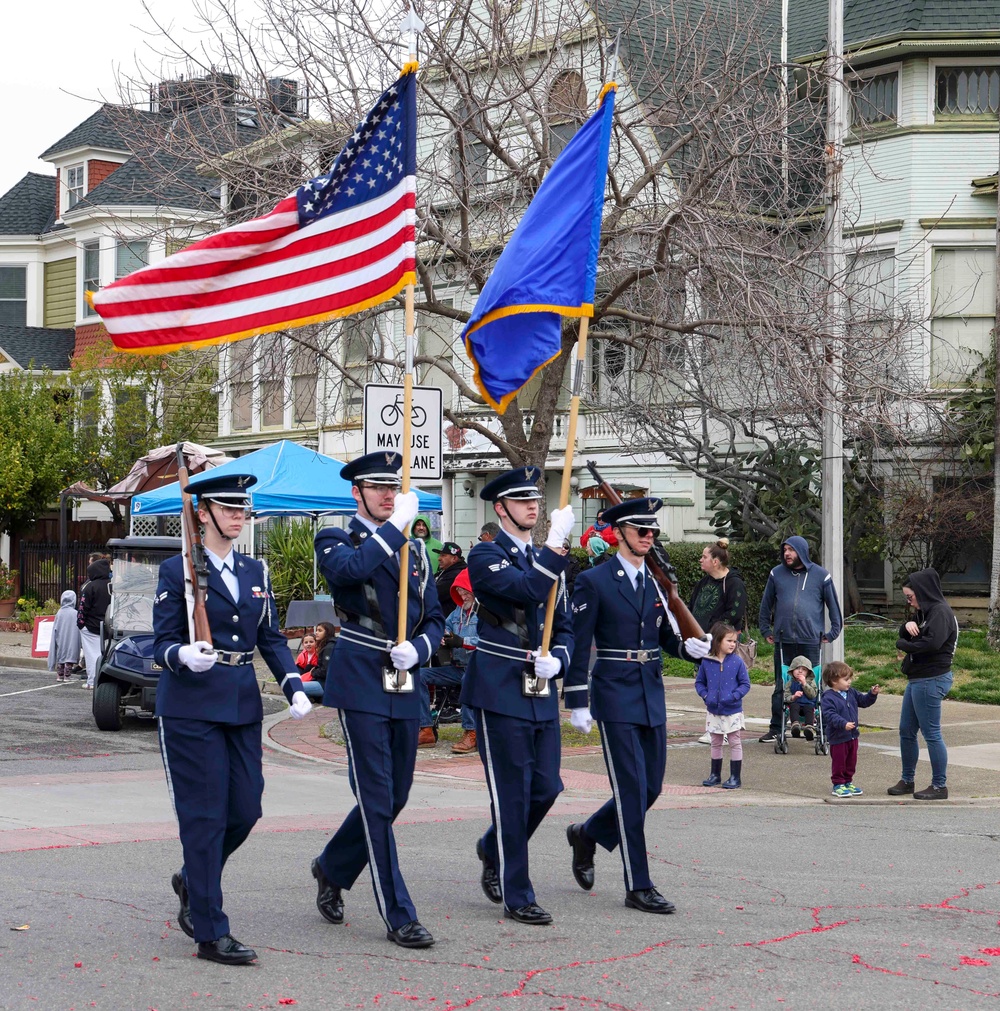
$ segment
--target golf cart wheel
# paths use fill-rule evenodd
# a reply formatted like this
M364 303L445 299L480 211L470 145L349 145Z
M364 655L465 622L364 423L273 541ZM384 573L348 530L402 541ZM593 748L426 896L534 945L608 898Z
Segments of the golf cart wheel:
M93 713L97 727L103 731L119 731L122 726L121 686L116 681L105 681L95 687L93 701Z

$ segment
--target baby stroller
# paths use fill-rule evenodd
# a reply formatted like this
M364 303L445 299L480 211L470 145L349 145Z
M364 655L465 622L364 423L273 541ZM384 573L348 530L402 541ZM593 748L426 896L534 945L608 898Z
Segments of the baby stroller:
M809 728L802 728L807 742L812 730L814 751L816 755L828 755L829 745L826 737L819 697L822 693L821 674L821 664L817 663L812 667L817 688L817 695L814 701L815 724ZM795 736L788 703L783 702L781 726L774 747L775 753L787 754L789 749L789 738ZM790 669L787 661L791 661L793 657L785 657L782 652L781 661L782 690L785 694L794 680L790 675ZM776 644L776 648L782 648Z

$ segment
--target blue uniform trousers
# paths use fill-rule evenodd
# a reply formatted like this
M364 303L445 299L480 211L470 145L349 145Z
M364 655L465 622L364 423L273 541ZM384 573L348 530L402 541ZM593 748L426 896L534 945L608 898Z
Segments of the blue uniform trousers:
M168 786L178 823L184 858L182 873L187 886L196 942L214 941L230 932L229 921L223 911L222 870L229 856L243 843L262 814L261 799L263 791L261 723L227 724L172 717L160 717L160 745Z
M514 909L536 902L528 871L528 842L563 788L559 773L561 740L559 720L535 722L476 708L477 746L486 771L491 801L492 825L481 839L485 853L499 870L504 906Z
M377 907L388 928L394 930L418 918L399 869L392 824L406 804L414 773L420 720L392 718L379 714L341 709L339 714L348 756L350 782L357 804L330 840L319 858L320 866L328 881L349 890L367 863L370 868Z
M630 891L653 888L649 873L644 827L645 814L660 794L665 772L666 750L666 725L651 726L614 722L600 722L599 727L605 760L614 796L583 824L587 835L609 851L620 845L626 889Z

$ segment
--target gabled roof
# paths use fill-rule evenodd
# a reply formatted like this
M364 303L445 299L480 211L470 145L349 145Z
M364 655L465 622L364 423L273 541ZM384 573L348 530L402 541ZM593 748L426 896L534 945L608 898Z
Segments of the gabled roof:
M39 235L50 225L55 213L56 178L35 173L28 173L0 198L0 235Z
M953 38L964 35L972 37L985 34L996 38L1000 29L1000 0L848 0L844 0L844 28L845 50L850 50L865 42L880 39L938 35ZM828 0L799 0L789 6L789 54L792 59L825 51L828 37Z
M62 153L84 146L129 153L130 149L123 133L129 125L147 119L155 119L157 114L104 103L101 108L73 129L39 156L43 160L52 160Z
M49 369L55 371L67 371L70 367L71 357L74 349L75 333L74 329L62 329L24 326L9 324L0 324L0 351L22 368Z

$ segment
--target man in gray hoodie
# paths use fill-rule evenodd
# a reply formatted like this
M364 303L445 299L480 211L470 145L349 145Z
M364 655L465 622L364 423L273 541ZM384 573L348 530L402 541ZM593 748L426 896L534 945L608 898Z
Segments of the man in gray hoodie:
M794 657L805 656L815 665L819 664L821 643L835 641L842 629L842 615L832 577L826 569L810 560L808 543L801 536L793 535L781 544L782 563L771 569L760 606L759 621L760 632L774 647L775 688L772 697L771 722L767 733L758 740L762 743L775 742L781 726L783 695L782 666ZM828 613L831 627L825 631L824 608Z

